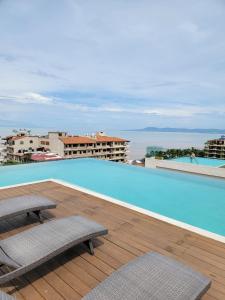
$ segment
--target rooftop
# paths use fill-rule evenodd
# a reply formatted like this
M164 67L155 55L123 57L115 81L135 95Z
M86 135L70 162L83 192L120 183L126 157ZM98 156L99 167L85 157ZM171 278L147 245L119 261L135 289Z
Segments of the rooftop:
M11 137L11 139L12 141L22 139L28 137L24 135L22 136L15 136Z
M64 144L91 144L99 142L129 142L126 140L121 138L108 136L97 135L93 137L85 136L71 136L63 137L59 138L63 141Z
M225 139L225 135L221 135L221 137L220 138L212 139L209 140L205 143L207 144L209 142L220 141L224 141Z
M22 300L64 300L79 299L115 270L135 257L152 250L177 259L210 277L213 282L209 292L201 299L206 300L225 299L225 244L219 242L153 218L129 209L61 185L49 181L44 183L34 184L5 189L1 189L0 199L32 193L49 197L58 203L57 209L42 213L45 219L62 217L68 215L77 214L85 216L100 223L109 229L109 234L95 240L95 255L91 256L82 245L74 248L57 257L5 286L0 288ZM38 224L35 217L17 216L11 220L1 222L0 236L1 240Z
M31 155L31 160L34 161L42 161L57 160L63 159L62 157L55 153L35 153Z

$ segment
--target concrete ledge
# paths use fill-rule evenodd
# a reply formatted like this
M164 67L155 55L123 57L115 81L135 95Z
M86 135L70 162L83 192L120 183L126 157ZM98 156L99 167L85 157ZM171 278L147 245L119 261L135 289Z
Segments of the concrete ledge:
M188 163L184 163L168 160L160 160L153 158L146 158L145 161L145 167L148 168L161 168L179 171L197 174L217 177L225 179L225 168L219 168L208 166L199 165L195 165Z

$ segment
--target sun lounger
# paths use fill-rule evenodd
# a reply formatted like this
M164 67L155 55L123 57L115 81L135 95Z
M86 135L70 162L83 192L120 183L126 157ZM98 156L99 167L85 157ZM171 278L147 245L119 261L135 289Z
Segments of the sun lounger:
M1 291L0 292L0 300L17 300L15 298Z
M186 266L172 259L153 252L151 252L138 258L127 264L116 271L84 297L81 299L86 300L135 300L148 300L152 299L157 300L189 300L200 299L209 288L211 283L208 278Z
M61 253L74 246L83 242L89 247L91 254L94 254L93 250L92 239L99 236L107 234L107 229L97 223L80 216L72 216L64 218L53 220L43 224L39 225L3 240L0 241L0 263L12 268L10 272L0 276L0 284L4 283L26 273Z
M37 215L37 216L41 222L42 221L41 216L41 210L56 208L56 203L50 200L45 197L34 195L24 195L26 196L21 196L0 201L0 221L3 220L22 214L27 213L28 216L30 212L32 212Z

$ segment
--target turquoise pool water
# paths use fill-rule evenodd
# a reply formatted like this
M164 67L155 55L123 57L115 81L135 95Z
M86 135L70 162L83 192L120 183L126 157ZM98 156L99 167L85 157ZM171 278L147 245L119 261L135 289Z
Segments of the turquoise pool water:
M22 183L51 178L58 179L107 195L137 206L209 231L225 236L225 180L216 179L212 178L163 170L153 169L148 169L116 163L91 159L77 159L75 160L66 160L55 162L40 163L14 166L0 167L0 186L4 186Z
M203 165L216 167L220 167L225 165L225 160L216 159L212 159L208 158L197 157L191 161L190 157L178 157L180 158L171 159L178 162L189 163L191 163L195 165Z

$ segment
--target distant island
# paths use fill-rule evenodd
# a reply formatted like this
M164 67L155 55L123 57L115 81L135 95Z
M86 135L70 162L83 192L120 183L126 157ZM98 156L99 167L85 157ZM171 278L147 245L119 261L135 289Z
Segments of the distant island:
M186 128L174 128L166 127L162 128L154 127L144 127L146 128L138 129L134 129L124 130L127 131L137 131L154 132L172 132L189 133L203 133L220 134L225 134L225 129L208 129L192 128L194 129Z

